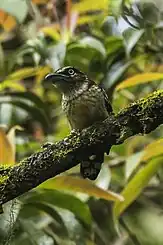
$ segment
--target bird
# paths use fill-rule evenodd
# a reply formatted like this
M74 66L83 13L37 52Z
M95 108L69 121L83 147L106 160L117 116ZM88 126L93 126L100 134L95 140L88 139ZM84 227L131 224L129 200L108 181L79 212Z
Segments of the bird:
M86 74L75 67L69 66L59 68L59 69L45 76L45 80L51 81L54 86L58 88L62 95L62 109L66 116L70 125L71 130L75 131L76 130L80 131L91 126L95 123L105 120L113 111L107 95L104 89L92 80ZM97 149L91 156L85 158L80 164L80 172L83 177L92 180L96 179L101 169L101 165L104 160L104 150Z

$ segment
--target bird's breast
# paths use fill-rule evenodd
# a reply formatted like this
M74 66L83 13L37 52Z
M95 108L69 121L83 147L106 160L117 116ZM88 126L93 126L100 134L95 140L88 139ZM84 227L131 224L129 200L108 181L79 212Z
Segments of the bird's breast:
M72 129L77 129L81 130L90 126L95 122L104 120L108 115L108 113L105 107L104 100L103 96L98 93L97 96L95 93L91 95L90 92L86 92L88 93L85 93L73 100L69 101L63 100L62 105L64 112L65 112L69 122Z

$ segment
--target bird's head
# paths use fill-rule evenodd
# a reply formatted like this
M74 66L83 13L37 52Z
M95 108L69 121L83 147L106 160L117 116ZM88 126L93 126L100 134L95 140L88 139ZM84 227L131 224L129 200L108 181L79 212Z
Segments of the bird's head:
M53 85L57 87L63 94L67 94L71 92L72 93L78 90L87 85L91 82L88 78L86 74L80 71L76 68L69 66L67 66L59 69L53 73L48 74L45 78L45 80L47 80L53 83Z

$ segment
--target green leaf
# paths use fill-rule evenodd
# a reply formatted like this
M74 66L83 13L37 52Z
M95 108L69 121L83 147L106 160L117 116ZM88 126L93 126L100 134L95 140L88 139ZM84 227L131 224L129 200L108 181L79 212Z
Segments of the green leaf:
M156 5L155 1L151 2L153 1L141 1L140 4L140 8L139 8L141 13L143 17L144 25L149 25L147 26L152 25L150 26L155 25L159 22L158 21L160 16L160 12L161 12Z
M64 224L64 221L62 217L54 205L52 205L48 203L43 201L38 201L40 202L33 202L30 206L29 202L28 204L24 204L23 206L20 214L21 218L29 218L31 220L32 216L31 218L31 212L34 218L34 213L33 214L32 211L35 212L36 211L35 209L39 210L44 212L53 218L53 223L58 227L56 228L61 230L62 234L67 235L67 230Z
M6 96L10 96L12 98L13 96L13 99L23 99L23 101L25 100L26 102L29 101L35 104L36 107L39 108L44 111L44 114L45 112L47 117L48 117L48 113L46 113L47 111L47 106L40 97L33 93L28 91L29 92L25 91L27 92L17 92L5 93Z
M23 220L24 221L28 223L28 221L33 223L30 224L36 224L36 227L40 230L46 230L46 233L50 235L56 242L55 244L63 245L63 244L69 244L69 232L68 228L65 223L66 223L66 217L61 214L65 211L65 210L58 208L53 205L47 203L42 200L38 202L25 204L26 203L23 203L20 214L19 215L19 221ZM62 242L65 240L68 242L66 243ZM31 197L31 194L34 195L34 193L30 193ZM75 219L74 215L71 213L72 214L74 219ZM20 223L20 229L22 228ZM26 232L26 229L23 230ZM62 237L63 238L63 241L62 241ZM16 241L15 244L17 244Z
M64 210L59 208L55 208L60 215L64 223L64 227L59 228L56 225L55 228L53 222L46 230L53 238L57 245L71 245L75 244L80 245L86 245L86 230L85 228L89 229L89 233L91 227L86 227L78 221L74 215L74 214L67 210ZM64 229L66 228L67 233L63 233L63 229Z
M20 101L15 101L17 100L13 101L12 100L11 104L16 106L24 110L29 113L32 118L41 123L44 128L45 129L49 128L50 124L50 122L49 122L47 117L43 111L41 111L43 110L34 106L31 106L27 104Z
M139 164L144 153L144 151L140 151L142 152L138 152L134 154L133 154L126 159L125 172L125 176L127 180L131 175L135 169L136 169Z
M115 18L112 16L108 16L104 21L101 28L105 35L110 36L110 37L113 36L121 36L121 34L118 28L117 22Z
M131 29L127 30L125 33L124 31L125 40L124 38L125 44L125 46L127 55L130 55L131 52L137 43L144 33L144 30L136 30Z
M22 23L24 20L27 14L28 10L28 8L25 0L1 0L0 3L0 9L1 9L15 17L19 23Z
M41 123L45 130L46 129L50 127L50 123L46 115L42 109L35 106L30 103L30 106L29 103L25 103L25 101L21 101L17 99L13 100L13 98L8 96L1 96L0 100L0 104L11 104L20 108L27 112L32 118ZM29 100L28 102L30 102Z
M36 221L20 219L19 222L20 227L21 231L21 234L24 233L26 234L25 238L21 236L19 237L18 241L16 240L15 244L23 244L25 243L26 245L33 244L31 245L46 244L53 244L53 240L52 237L48 236L44 230L45 229L39 229L37 224ZM25 240L27 243L24 242L24 238ZM40 223L41 225L41 222Z
M67 210L62 210L64 209L58 211L60 211L60 214L64 222L65 227L67 228L69 237L68 237L71 241L69 242L67 238L63 243L63 241L58 245L74 245L72 244L81 245L87 245L86 239L87 241L86 234L85 230L86 231L85 227L89 233L90 235L92 226L87 226L87 227L80 223L76 218L73 213L72 213Z
M102 42L95 38L91 37L86 37L82 39L81 39L79 43L86 47L90 47L90 48L94 49L100 53L104 56L106 55L105 47L104 46Z
M27 196L24 201L27 204L33 204L38 203L43 201L51 205L57 206L57 207L69 210L70 211L73 213L81 220L86 224L89 225L91 224L91 215L88 207L85 203L81 201L77 198L72 195L68 194L62 193L56 190L44 190L39 189L39 191L30 193L31 194Z
M109 201L115 201L117 200L122 201L124 200L122 196L118 194L108 190L109 191L106 191L99 187L93 184L91 181L82 179L80 178L68 176L60 176L62 177L57 177L47 181L40 185L39 187L47 189L48 189L67 190L75 192L78 192L82 193L90 195L88 196L93 196L97 198L101 198L106 200Z
M65 62L64 60L65 65L69 65L77 67L82 70L86 72L88 72L88 69L90 61L93 57L97 51L93 48L91 46L83 45L79 43L73 43L69 45L68 44L66 53Z
M129 62L125 63L120 61L121 62L118 62L111 66L108 71L104 79L103 83L105 84L105 88L108 89L111 87L113 87L118 83L120 79L125 73L131 64L131 62Z
M122 0L112 0L110 1L109 2L109 7L111 10L113 16L118 17L119 17L122 11L122 6L123 2L126 2Z
M105 46L107 55L110 55L114 53L114 52L118 52L119 50L123 48L123 40L120 38L112 36L112 37L107 38L105 41Z
M155 175L163 160L162 157L160 157L150 161L148 164L141 168L128 184L126 186L122 192L121 193L123 196L125 200L124 202L118 202L120 201L115 202L113 209L114 216L115 220L117 220L119 216L123 213L130 204L140 195L143 190L147 185L151 178Z
M121 82L116 88L117 91L121 89L127 88L137 85L143 84L149 82L151 82L157 80L162 80L163 78L163 73L151 72L147 73L145 73L136 75L129 78Z

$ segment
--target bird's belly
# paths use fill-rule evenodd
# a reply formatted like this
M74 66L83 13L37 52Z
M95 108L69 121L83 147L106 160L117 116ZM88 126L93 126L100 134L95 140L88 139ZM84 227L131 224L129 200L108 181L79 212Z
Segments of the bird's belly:
M106 117L107 119L108 114L102 103L97 103L99 102L93 103L91 102L93 101L81 102L80 100L80 103L72 103L68 110L66 114L72 129L78 129L80 130L86 128L90 126L94 123L98 121L103 121Z

